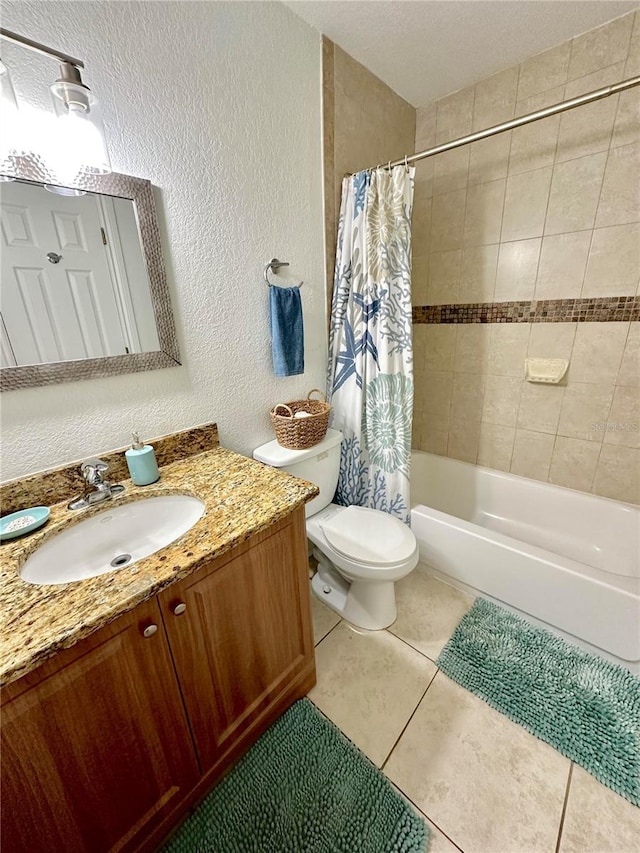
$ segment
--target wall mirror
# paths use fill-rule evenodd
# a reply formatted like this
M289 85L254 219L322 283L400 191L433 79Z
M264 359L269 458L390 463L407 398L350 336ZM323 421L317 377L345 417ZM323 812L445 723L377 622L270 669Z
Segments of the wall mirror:
M3 391L173 366L180 363L174 322L163 261L153 193L150 181L116 173L82 178L69 187L50 186L35 161L22 157L14 174L1 178L0 195L2 241L0 323L0 387Z

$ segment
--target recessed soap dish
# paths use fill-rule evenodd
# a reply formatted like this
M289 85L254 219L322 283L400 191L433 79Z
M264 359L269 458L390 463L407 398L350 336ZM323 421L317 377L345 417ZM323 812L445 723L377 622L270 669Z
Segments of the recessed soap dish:
M565 376L570 362L566 359L529 358L525 358L525 379L530 382L536 383L555 384L559 384Z

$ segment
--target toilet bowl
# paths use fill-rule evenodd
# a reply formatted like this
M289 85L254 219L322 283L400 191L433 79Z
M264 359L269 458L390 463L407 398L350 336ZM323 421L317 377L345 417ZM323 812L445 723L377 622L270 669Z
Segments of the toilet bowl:
M312 581L313 594L354 625L370 630L383 629L396 620L395 582L409 574L418 563L419 555L417 542L409 527L398 519L379 510L355 506L345 507L331 503L338 480L342 433L330 429L322 443L305 450L290 450L273 441L254 450L253 458L319 485L320 494L306 506L308 540L312 543L312 552L318 563L318 570Z
M318 562L318 571L312 582L312 588L317 597L341 614L348 621L360 627L375 630L387 627L395 621L397 615L394 583L413 571L419 559L417 542L410 529L400 521L378 510L356 507L344 507L331 504L307 520L307 536L315 546L313 553Z

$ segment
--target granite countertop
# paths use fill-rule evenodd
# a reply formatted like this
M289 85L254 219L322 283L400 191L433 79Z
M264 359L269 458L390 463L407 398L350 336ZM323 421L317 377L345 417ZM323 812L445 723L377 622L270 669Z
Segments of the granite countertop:
M114 496L109 503L78 511L67 510L67 503L74 495L52 506L49 522L39 530L1 545L0 596L2 623L0 630L0 685L7 684L32 670L58 650L69 647L202 566L283 517L318 494L317 486L222 448L216 448L161 467L161 479L151 486L135 487L130 480L122 480L126 492ZM89 579L58 585L33 585L22 580L18 572L28 556L50 537L63 529L107 508L144 498L168 494L190 494L205 502L205 514L193 527L173 543L132 565Z

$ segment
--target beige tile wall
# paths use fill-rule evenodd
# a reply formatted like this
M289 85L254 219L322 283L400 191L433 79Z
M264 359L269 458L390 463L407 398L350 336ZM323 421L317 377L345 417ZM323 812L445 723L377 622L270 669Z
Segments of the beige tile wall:
M640 87L624 93L430 159L418 164L414 213L414 305L640 294ZM415 325L415 445L422 449L621 500L640 502L640 339L638 323ZM618 19L417 111L416 151L435 144L640 73L640 11ZM567 382L559 387L528 384L522 380L525 356L570 358Z
M328 293L331 293L335 255L336 226L340 205L342 179L345 175L402 157L413 152L416 126L416 110L372 73L327 38L323 36L323 113L325 212Z

